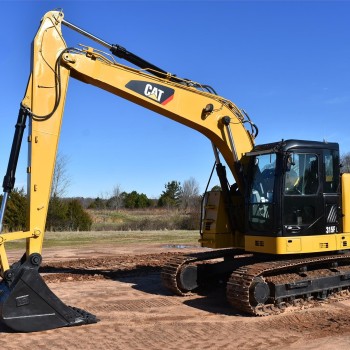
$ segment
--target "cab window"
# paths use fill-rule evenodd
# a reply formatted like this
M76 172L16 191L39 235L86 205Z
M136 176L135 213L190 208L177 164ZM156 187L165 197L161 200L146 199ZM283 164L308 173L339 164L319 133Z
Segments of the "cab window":
M290 168L289 166L285 173L284 188L285 194L292 195L310 195L318 193L319 184L318 161L318 157L314 154L310 154L294 153L290 155L291 161Z
M324 189L324 193L337 193L339 184L339 155L338 151L325 150L324 155L324 172L325 176Z

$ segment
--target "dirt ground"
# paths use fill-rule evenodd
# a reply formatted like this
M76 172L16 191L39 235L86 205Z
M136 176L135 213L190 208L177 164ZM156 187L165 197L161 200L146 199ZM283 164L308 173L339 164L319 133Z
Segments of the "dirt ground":
M128 247L100 246L96 248L70 249L43 249L44 262L42 273L49 286L65 303L87 310L101 318L97 324L32 333L11 333L0 324L1 348L6 350L25 349L134 349L185 349L320 349L350 349L350 301L328 304L309 309L290 312L275 316L258 318L245 316L230 307L226 301L224 286L218 286L198 295L184 297L172 296L160 283L160 266L172 255L200 249L195 247L190 247L147 244ZM19 252L11 251L9 256L15 256Z

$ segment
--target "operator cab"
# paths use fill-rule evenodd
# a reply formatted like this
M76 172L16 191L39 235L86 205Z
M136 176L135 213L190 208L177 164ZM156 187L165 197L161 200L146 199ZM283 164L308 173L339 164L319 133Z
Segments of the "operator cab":
M246 154L248 161L248 184L245 196L247 205L246 226L246 234L256 236L286 237L331 234L342 232L341 221L341 198L339 186L339 145L334 143L294 140L287 140L276 143L257 146L250 152Z

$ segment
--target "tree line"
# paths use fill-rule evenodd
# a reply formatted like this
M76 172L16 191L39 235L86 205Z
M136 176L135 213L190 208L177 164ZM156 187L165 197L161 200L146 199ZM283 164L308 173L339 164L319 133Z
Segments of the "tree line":
M111 196L105 199L98 197L87 202L85 198L67 198L61 197L57 194L63 195L64 191L55 177L55 175L50 198L46 223L46 231L90 231L93 221L87 209L93 209L97 210L104 209L113 210L124 209L138 209L154 207L156 208L179 209L189 212L199 212L201 197L199 194L199 186L197 182L194 178L184 181L183 185L178 181L173 180L164 185L164 190L158 199L149 199L145 194L134 191L129 192L121 191L119 184L114 188ZM7 231L19 231L26 229L27 197L24 189L14 189L10 195L4 220L4 226Z
M350 173L350 152L347 153L341 156L340 162L341 164L341 172L344 173Z
M90 216L86 211L79 200L75 199L67 199L56 197L51 197L49 204L46 225L46 231L64 231L91 230L92 220ZM24 190L15 188L10 194L4 218L4 230L9 232L18 231L26 230L28 202L27 196ZM2 195L0 198L2 201Z
M123 208L130 209L147 208L152 207L167 208L192 209L198 205L201 197L199 191L199 186L197 181L192 177L189 179L184 181L183 185L178 181L173 180L165 184L162 193L158 199L154 199L148 198L146 194L135 191L129 192L121 191L120 186L119 185L115 186L110 197L106 199L98 197L86 206L89 209L112 209L117 210Z

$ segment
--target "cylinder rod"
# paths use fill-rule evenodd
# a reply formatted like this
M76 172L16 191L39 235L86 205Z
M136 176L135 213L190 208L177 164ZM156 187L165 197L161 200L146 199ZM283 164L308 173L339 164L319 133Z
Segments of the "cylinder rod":
M112 48L112 45L103 40L88 32L65 20L63 18L62 23L62 24L72 29L89 38L107 48L110 49Z
M3 181L3 197L0 210L0 234L3 227L3 222L7 203L8 199L10 193L14 187L16 170L22 142L24 130L26 126L26 122L28 114L28 111L21 105L18 116L17 122L15 128L15 132L12 144L11 151L6 174Z
M178 78L175 76L170 74L164 70L157 66L149 62L129 51L124 48L124 47L117 44L110 44L103 40L71 23L63 19L62 20L62 24L75 31L89 38L107 48L111 51L112 54L129 62L142 69L148 70L152 74L158 77L164 78L167 77L171 81L178 83L183 83L183 79Z
M226 126L228 134L228 136L231 147L232 150L234 163L236 163L236 165L239 161L237 152L234 141L232 131L230 125L231 118L227 116L225 117L223 117L222 120L223 124Z
M219 154L216 146L212 141L212 146L214 153L215 160L216 164L220 164L221 163L220 160Z
M9 194L8 192L4 192L3 195L0 211L0 234L1 234L3 227L3 223L6 207L8 199Z

